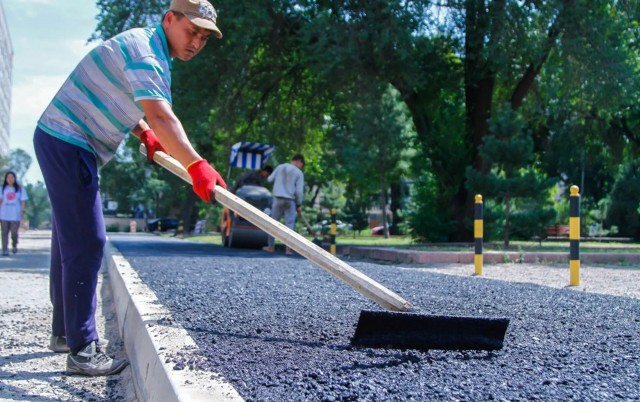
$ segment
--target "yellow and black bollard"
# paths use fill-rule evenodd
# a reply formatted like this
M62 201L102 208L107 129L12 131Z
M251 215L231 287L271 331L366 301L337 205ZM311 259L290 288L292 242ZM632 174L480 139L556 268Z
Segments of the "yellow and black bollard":
M570 189L570 218L569 227L570 231L569 235L570 243L570 286L579 286L580 282L580 258L579 254L580 242L580 200L579 187L574 185Z
M479 194L475 196L474 215L474 232L475 250L474 259L475 271L475 275L481 276L483 272L483 196Z
M336 217L337 213L337 210L332 208L331 213L330 238L330 253L335 256L336 254L336 243L337 223Z

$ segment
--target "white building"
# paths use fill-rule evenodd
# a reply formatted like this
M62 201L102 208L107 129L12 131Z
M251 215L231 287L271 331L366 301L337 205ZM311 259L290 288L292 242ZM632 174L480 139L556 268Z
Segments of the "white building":
M9 152L10 128L11 98L12 80L13 50L7 22L3 6L3 1L0 0L0 156L8 156Z

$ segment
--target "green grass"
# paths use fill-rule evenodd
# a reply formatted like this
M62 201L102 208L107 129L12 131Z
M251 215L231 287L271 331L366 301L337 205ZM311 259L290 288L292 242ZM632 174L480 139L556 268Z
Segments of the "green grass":
M353 237L353 235L346 235L344 236L339 236L335 239L337 244L361 246L370 246L393 247L409 246L414 244L411 238L407 236L393 236L387 239L382 236L359 236Z
M364 235L353 237L353 235L337 236L336 243L340 245L348 245L368 247L385 247L408 248L415 250L434 251L473 251L473 243L462 244L458 243L443 243L433 244L427 243L415 244L409 236L393 236L387 239L381 236L374 236ZM569 241L560 240L558 241L545 241L541 243L532 241L512 241L509 248L505 249L502 242L488 242L484 244L483 250L488 251L555 252L569 252ZM630 253L640 253L640 243L605 242L585 241L580 244L580 252L607 252ZM221 245L221 235L211 233L206 235L189 236L189 240ZM313 237L306 236L310 241ZM328 238L323 241L328 242Z
M211 243L218 245L221 245L221 236L218 234L209 234L205 235L201 235L189 236L188 239L192 241L196 241L200 242Z

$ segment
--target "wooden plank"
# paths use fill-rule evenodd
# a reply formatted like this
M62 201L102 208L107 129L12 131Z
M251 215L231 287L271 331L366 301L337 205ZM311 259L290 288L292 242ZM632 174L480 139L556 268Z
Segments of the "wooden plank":
M408 311L411 307L411 303L390 290L321 248L281 223L274 220L264 213L220 186L216 186L215 193L216 200L226 207L232 210L267 233L278 239L283 243L323 269L341 280L363 295L387 310L398 311ZM158 150L154 155L154 161L187 182L191 184L191 177L183 166L173 158ZM140 152L146 155L146 150L141 143Z

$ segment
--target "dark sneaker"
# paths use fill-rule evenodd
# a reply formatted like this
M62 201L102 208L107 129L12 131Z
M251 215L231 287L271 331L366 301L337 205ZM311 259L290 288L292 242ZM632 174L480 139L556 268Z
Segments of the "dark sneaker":
M52 335L50 338L50 343L48 348L52 351L58 353L68 353L70 349L67 345L66 341L66 337L62 336L58 336Z
M67 374L77 374L91 376L105 376L117 374L123 370L129 363L123 359L114 359L106 355L97 347L95 341L82 348L76 355L70 354L67 355Z
M13 247L12 249L12 253L15 254L19 251L18 250L17 247Z

